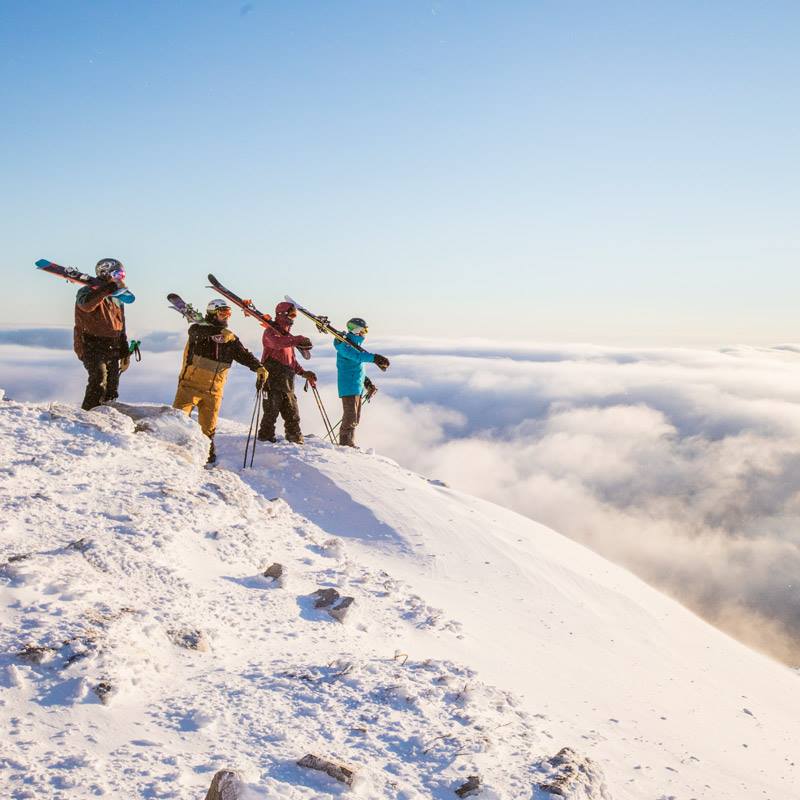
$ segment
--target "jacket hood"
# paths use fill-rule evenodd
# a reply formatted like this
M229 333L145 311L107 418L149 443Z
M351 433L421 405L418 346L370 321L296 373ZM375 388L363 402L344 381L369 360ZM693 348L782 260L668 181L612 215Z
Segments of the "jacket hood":
M277 323L287 331L293 324L295 320L287 315L289 311L294 308L293 304L285 301L277 304L275 308L275 318Z
M347 332L345 338L361 346L365 338L364 336L357 335L352 332Z

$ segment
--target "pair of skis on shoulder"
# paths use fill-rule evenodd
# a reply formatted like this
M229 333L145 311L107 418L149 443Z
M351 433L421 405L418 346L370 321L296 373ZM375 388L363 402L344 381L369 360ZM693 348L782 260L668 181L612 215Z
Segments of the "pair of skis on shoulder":
M257 320L263 327L271 327L277 330L281 330L269 314L260 311L251 300L242 298L219 282L213 274L208 274L208 280L212 288L244 312L245 316L250 316ZM184 317L190 323L201 322L204 318L204 314L190 304L185 302L178 294L170 293L167 297L170 306ZM303 358L310 359L310 350L303 348L296 348Z
M82 272L76 268L67 266L63 266L45 259L40 259L34 263L38 269L71 282L81 285L95 287L105 282L101 279ZM122 303L132 303L136 300L134 295L128 288L120 288L111 294Z
M272 320L270 315L262 312L248 299L243 299L220 283L213 274L208 274L208 280L212 288L242 310L246 316L254 317L264 327L269 326L277 328L277 324ZM328 317L315 314L287 294L284 299L293 305L298 312L313 322L320 332L330 334L340 341L361 352L367 352L363 347L347 338L346 334L332 326ZM190 323L202 321L204 315L193 306L187 303L177 294L171 293L167 297L171 307L179 313ZM297 348L304 358L310 358L310 352Z

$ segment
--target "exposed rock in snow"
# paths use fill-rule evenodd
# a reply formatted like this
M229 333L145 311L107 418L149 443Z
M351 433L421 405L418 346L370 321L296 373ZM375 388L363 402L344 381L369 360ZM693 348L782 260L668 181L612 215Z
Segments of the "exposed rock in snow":
M313 594L316 599L313 606L317 609L329 608L329 607L340 598L339 592L333 588L325 588L321 589L317 589Z
M538 784L539 789L552 797L565 798L565 800L613 800L606 785L605 778L600 767L587 757L579 756L572 748L565 747L541 765L547 777Z
M342 597L333 605L327 609L330 616L340 622L344 622L351 610L355 601L353 597L348 596L346 597Z
M168 630L168 637L178 646L187 649L202 652L206 652L210 649L208 641L203 631L195 629L182 629L178 630Z
M100 700L103 705L108 705L117 691L111 683L107 681L102 681L93 688L94 693Z
M264 571L263 576L280 585L284 576L284 567L279 563L276 562L272 564Z
M244 786L240 775L234 771L226 770L220 770L215 774L210 787L206 795L205 800L241 800L244 792Z
M343 765L337 764L329 760L311 754L307 754L297 762L298 766L314 770L321 771L338 781L348 786L352 785L355 774L353 770Z
M481 791L482 783L480 776L476 775L470 775L467 781L454 791L457 796L462 798L475 796Z

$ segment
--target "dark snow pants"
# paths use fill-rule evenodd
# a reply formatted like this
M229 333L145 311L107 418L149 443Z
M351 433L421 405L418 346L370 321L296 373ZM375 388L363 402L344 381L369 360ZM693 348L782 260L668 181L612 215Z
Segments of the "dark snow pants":
M115 400L118 396L120 369L120 339L105 339L98 337L85 337L83 354L81 360L88 373L88 381L82 406L83 410L89 410L105 402Z
M354 395L341 397L343 408L343 416L340 429L339 444L352 447L355 447L354 436L356 428L360 420L362 401L361 395Z
M301 444L303 440L300 424L299 406L294 389L295 374L292 369L272 359L268 359L265 365L269 373L266 388L266 395L263 401L263 415L258 434L259 439L272 441L275 437L275 427L279 415L283 418L286 439Z

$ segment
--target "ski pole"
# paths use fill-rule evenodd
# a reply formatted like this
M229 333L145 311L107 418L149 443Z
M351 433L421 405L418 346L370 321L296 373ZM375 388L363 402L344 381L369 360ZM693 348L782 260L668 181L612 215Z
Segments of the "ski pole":
M243 465L242 469L247 468L247 459L250 447L250 442L253 435L253 428L257 410L260 404L260 390L256 388L256 404L253 410L250 426L246 443L246 447L244 455ZM255 449L255 439L253 445L253 452Z
M315 384L311 384L313 394L324 424L326 431L326 437L334 444L333 429L332 431L330 420L325 409L318 391ZM304 387L304 391L308 391L309 382L307 379Z
M365 392L361 396L362 403L362 407L370 402L375 393L375 392ZM331 432L334 433L338 429L343 421L343 417L332 427Z
M261 417L261 412L263 404L263 388L258 390L257 391L255 427L255 434L253 440L253 444L249 466L252 468L255 454L256 444L258 440L257 436L257 432L259 429Z
M324 407L320 394L315 385L312 385L312 390L321 413L325 427L326 427L327 435L331 443L335 443L333 431L329 417Z

